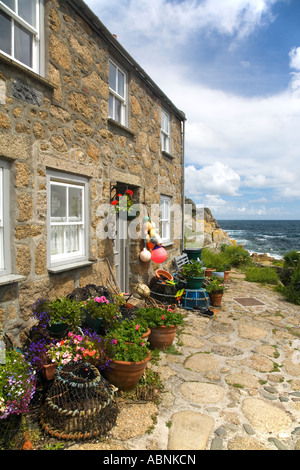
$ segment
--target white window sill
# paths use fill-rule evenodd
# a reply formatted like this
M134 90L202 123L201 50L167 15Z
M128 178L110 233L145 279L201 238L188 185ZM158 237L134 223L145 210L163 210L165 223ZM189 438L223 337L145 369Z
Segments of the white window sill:
M162 155L169 158L170 159L174 160L175 158L173 155L168 152L164 150L162 150Z
M8 275L0 276L0 285L10 284L22 281L26 279L26 277L21 275L9 274L11 275Z
M162 246L165 247L172 246L174 242L172 240L166 241L168 240L162 242Z
M49 272L53 274L59 273L72 270L75 269L87 267L92 265L94 263L91 261L89 261L85 260L87 261L82 261L74 263L64 264L59 265L55 266L48 267L48 272Z
M111 118L108 118L108 123L114 125L114 126L119 128L123 130L129 134L133 136L136 134L130 129L126 126L115 120Z

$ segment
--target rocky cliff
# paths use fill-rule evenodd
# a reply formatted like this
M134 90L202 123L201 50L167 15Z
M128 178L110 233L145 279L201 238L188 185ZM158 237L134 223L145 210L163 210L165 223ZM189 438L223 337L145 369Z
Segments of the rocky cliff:
M217 248L221 246L219 245L225 244L229 245L236 244L235 240L231 240L228 235L227 232L223 231L218 222L213 216L211 210L208 208L204 208L204 210L197 213L195 203L190 199L186 197L185 202L187 204L191 204L193 208L192 211L192 218L187 214L185 219L186 233L186 244L192 246L195 242L195 234L191 233L191 229L195 229L196 224L203 227L203 246L209 246L212 248ZM203 220L198 218L202 212Z

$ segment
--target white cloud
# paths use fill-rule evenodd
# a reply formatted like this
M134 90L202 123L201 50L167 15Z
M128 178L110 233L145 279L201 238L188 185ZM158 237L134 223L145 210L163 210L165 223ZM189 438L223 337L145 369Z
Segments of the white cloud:
M215 162L214 164L206 166L200 169L197 169L193 166L187 166L185 172L185 176L187 184L186 189L187 194L191 195L202 195L207 194L215 196L216 195L224 195L237 196L240 183L240 178L238 174L226 165L220 162Z

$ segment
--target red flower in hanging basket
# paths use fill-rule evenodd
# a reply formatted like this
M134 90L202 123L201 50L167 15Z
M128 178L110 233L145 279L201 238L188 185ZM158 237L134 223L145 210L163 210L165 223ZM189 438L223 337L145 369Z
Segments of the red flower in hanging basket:
M128 189L127 191L126 189L126 194L130 195L131 197L133 195L133 191Z
M117 205L118 203L119 202L115 200L111 202L111 205Z

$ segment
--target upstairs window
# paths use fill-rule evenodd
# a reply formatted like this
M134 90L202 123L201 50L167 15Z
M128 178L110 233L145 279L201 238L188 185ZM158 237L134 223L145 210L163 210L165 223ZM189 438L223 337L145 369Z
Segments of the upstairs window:
M161 118L161 150L170 153L170 116L163 110L162 109Z
M113 119L123 125L126 125L126 96L127 80L126 75L116 64L109 60L109 117Z
M171 198L167 196L160 196L161 216L160 220L161 226L161 236L163 243L170 242L171 240Z
M39 20L42 18L42 0L0 0L0 51L10 58L40 74L42 74L40 60L42 27L41 27L42 21Z
M49 211L49 217L48 222L49 226L48 249L48 266L52 266L60 264L69 264L75 262L87 260L88 246L88 226L87 217L88 183L86 179L70 175L61 177L50 173L48 177Z

